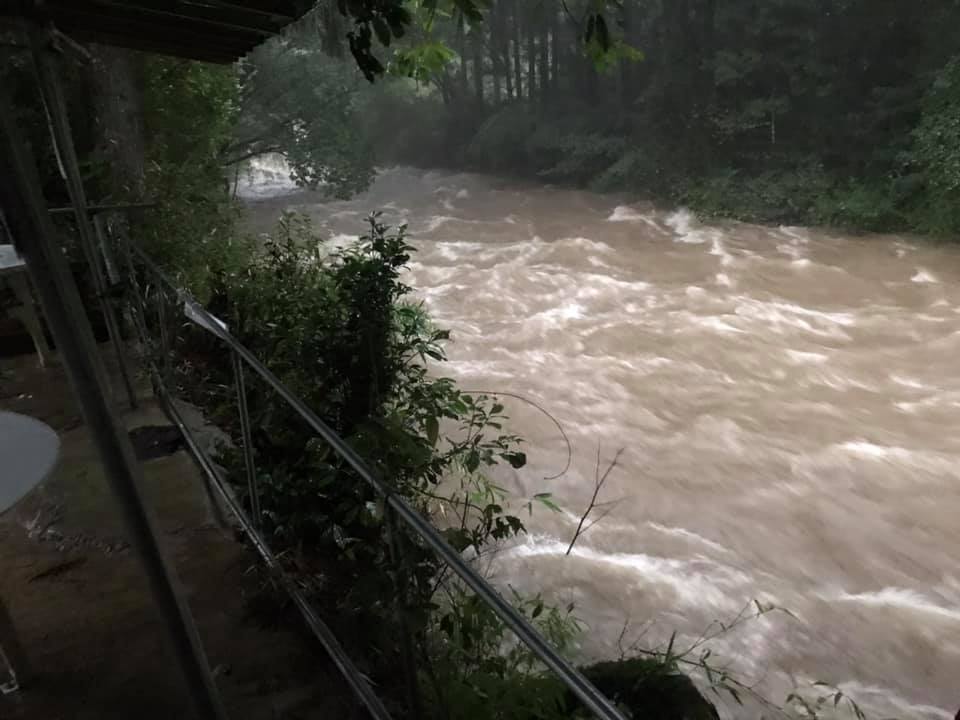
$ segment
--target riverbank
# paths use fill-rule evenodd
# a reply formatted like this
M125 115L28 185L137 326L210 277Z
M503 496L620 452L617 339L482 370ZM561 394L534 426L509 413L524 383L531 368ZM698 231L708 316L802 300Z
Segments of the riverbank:
M898 151L876 149L878 160L850 165L811 147L802 150L779 143L765 146L754 141L748 150L739 150L701 128L683 128L690 136L686 144L665 128L630 129L631 122L649 123L627 112L596 113L573 99L567 104L555 99L548 108L517 100L479 114L444 105L435 95L406 95L401 91L372 96L366 109L367 134L380 162L441 169L445 172L471 171L596 192L626 193L636 198L647 198L668 207L687 206L703 217L728 218L763 224L834 227L850 232L913 232L954 241L960 234L960 217L950 178L943 179L944 149L935 129L909 131L896 140ZM389 129L381 124L382 117L389 117Z

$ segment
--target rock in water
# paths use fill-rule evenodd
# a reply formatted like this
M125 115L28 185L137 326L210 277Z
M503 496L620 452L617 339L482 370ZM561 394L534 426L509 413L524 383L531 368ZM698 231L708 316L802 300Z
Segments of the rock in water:
M634 718L649 720L720 720L715 707L703 697L690 678L671 667L652 659L634 658L617 661L602 662L583 668L582 672L597 688Z

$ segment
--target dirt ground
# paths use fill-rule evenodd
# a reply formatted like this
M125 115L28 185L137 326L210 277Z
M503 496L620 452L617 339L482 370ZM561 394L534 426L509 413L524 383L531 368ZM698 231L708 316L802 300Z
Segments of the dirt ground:
M176 665L167 651L160 622L136 557L126 543L120 518L61 368L38 369L32 356L0 359L0 408L37 417L52 426L60 435L63 453L52 477L0 519L0 589L30 660L33 675L19 692L0 698L0 720L173 719L192 718ZM345 684L301 627L265 628L252 617L246 601L256 592L258 581L251 570L259 560L232 535L214 524L195 466L182 449L171 455L143 462L144 493L153 510L162 544L175 567L193 613L230 717L255 719L362 718L349 701ZM144 408L122 414L128 428L169 424L144 392Z

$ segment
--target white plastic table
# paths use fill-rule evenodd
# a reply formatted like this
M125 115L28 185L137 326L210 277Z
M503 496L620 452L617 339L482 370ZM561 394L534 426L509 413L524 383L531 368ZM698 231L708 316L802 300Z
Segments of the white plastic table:
M59 455L60 443L56 432L46 424L27 416L0 410L0 515L9 510L48 476L55 466ZM0 655L8 669L8 680L0 684L0 692L6 694L16 691L19 686L18 677L23 678L27 671L25 656L6 607L0 596Z

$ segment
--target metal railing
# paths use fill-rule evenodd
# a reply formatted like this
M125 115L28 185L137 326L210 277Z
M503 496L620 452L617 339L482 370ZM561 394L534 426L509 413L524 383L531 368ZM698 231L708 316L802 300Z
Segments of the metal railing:
M378 720L391 717L382 702L332 632L315 611L295 580L287 574L260 531L260 497L252 448L244 368L249 368L272 389L382 498L390 513L439 557L535 655L595 717L605 720L625 720L614 704L553 648L520 612L507 602L442 536L438 530L389 486L347 443L229 331L228 327L177 285L142 250L126 240L122 244L132 291L130 311L143 343L156 343L149 331L148 302L155 298L161 362L150 361L155 388L167 414L179 429L208 482L207 490L216 492L236 518L266 565L277 577L361 703ZM171 309L215 337L231 350L246 477L252 517L248 516L222 478L210 456L197 441L178 410L171 389L171 349L168 328ZM147 288L141 287L138 279L141 269L152 284Z

